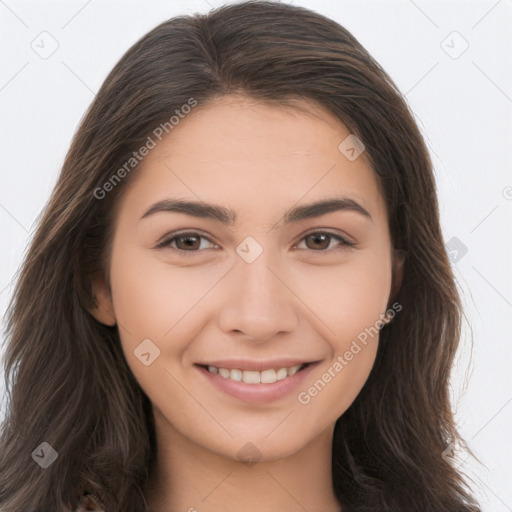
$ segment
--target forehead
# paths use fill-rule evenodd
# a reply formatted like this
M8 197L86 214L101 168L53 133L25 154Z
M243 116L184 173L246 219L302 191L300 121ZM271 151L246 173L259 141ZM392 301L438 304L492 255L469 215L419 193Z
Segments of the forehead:
M366 160L364 152L354 160L349 160L339 145L352 135L343 123L333 115L311 102L302 101L293 106L270 104L242 97L224 97L198 107L180 121L144 159L127 195L138 202L158 201L170 196L187 197L208 202L225 203L240 211L252 207L263 215L262 204L280 206L282 210L302 200L308 202L336 194L346 196L366 205L378 215L385 211L385 204L379 192L375 173Z
M248 157L253 157L261 160L277 158L328 156L338 147L340 137L346 138L350 133L342 122L327 111L312 101L296 100L291 104L270 103L239 96L225 96L214 100L192 112L179 123L152 154L151 161L168 156L167 148L175 156L186 155L211 160L206 153L227 158L240 156L240 150Z

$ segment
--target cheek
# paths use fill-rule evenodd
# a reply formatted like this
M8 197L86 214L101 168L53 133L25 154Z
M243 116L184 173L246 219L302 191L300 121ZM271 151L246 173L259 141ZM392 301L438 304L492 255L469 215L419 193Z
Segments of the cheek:
M391 283L391 270L386 266L381 264L353 270L333 286L337 286L339 295L336 303L338 308L331 308L333 330L337 333L335 345L338 352L346 350L348 341L364 338L364 333L370 330L375 334L375 326L379 327L388 302Z
M347 350L337 354L316 371L314 376L307 380L298 392L297 397L298 406L304 410L304 414L321 419L322 423L330 424L335 422L350 406L360 392L368 378L374 363L378 345L378 334L372 343L365 345L357 341L353 343L348 343Z
M297 397L300 404L311 412L327 416L332 422L343 414L357 396L364 385L374 364L379 342L379 332L386 309L391 283L391 263L386 251L379 251L353 260L347 267L340 266L336 271L331 268L316 272L314 291L308 290L308 306L317 313L323 325L322 329L329 346L329 357L302 387Z
M116 317L120 326L124 327L122 331L135 341L146 338L163 339L177 329L186 317L187 322L191 317L198 321L201 310L201 300L218 280L218 276L196 269L169 265L157 259L146 250L136 250L129 251L113 251L111 265L111 279L113 300Z
M302 296L310 309L316 313L324 327L323 331L336 353L344 352L351 341L366 329L374 326L386 311L391 285L391 261L385 246L379 250L356 253L339 266L320 267L303 273L297 280L297 295Z
M204 326L208 316L207 295L219 280L219 273L197 268L172 266L159 260L150 251L137 249L125 250L114 245L111 260L111 276L112 296L122 348L128 365L140 385L153 401L166 400L170 387L177 393L180 386L173 387L173 380L169 372L179 380L183 380L182 369L179 363L187 349Z

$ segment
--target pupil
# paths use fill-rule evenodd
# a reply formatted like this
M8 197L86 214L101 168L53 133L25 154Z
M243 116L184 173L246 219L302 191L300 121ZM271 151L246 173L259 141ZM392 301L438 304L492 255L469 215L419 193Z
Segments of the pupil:
M326 239L327 239L329 235L325 234L322 234L318 235L311 235L311 236L315 241L315 243L318 242L321 244L322 244L322 240L324 243ZM324 244L324 246L321 248L325 248L325 243ZM327 244L328 246L328 243Z
M183 239L185 241L185 245L189 247L189 248L194 246L194 241L197 241L197 237L182 237L182 241Z

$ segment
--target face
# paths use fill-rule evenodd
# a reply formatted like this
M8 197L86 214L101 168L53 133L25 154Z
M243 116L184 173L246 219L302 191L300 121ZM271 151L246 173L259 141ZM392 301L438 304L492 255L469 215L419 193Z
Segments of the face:
M110 263L110 298L97 287L102 312L95 315L106 323L117 323L127 363L153 405L157 430L171 432L192 444L236 461L256 450L258 458L270 460L291 455L325 432L333 431L335 421L346 411L364 385L375 359L378 343L375 326L380 327L391 295L392 253L384 199L379 193L374 173L362 156L349 159L338 147L350 134L341 122L326 112L305 103L309 111L273 106L241 98L225 97L205 107L198 107L146 156L118 206ZM327 200L340 200L324 208L310 206ZM179 200L196 206L173 203Z

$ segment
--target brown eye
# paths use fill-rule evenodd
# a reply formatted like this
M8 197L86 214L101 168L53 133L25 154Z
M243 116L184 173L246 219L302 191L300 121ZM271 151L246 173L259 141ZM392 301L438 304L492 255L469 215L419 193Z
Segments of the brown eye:
M176 243L177 248L181 250L194 249L199 249L201 236L188 235L184 236L175 237Z
M210 239L200 233L190 232L182 232L184 233L174 234L170 237L165 239L156 246L156 248L167 248L184 253L188 253L201 252L202 249L209 248L207 247L201 247L201 242L205 240L217 247Z
M318 231L318 232L311 233L305 236L302 240L306 241L306 248L311 249L318 252L326 251L330 246L332 241L334 240L338 242L338 248L351 247L355 245L342 237L328 232L322 232Z
M312 247L308 246L309 248L316 249L325 249L329 247L331 239L330 235L324 234L311 234L313 235L308 235L305 239L312 242Z

